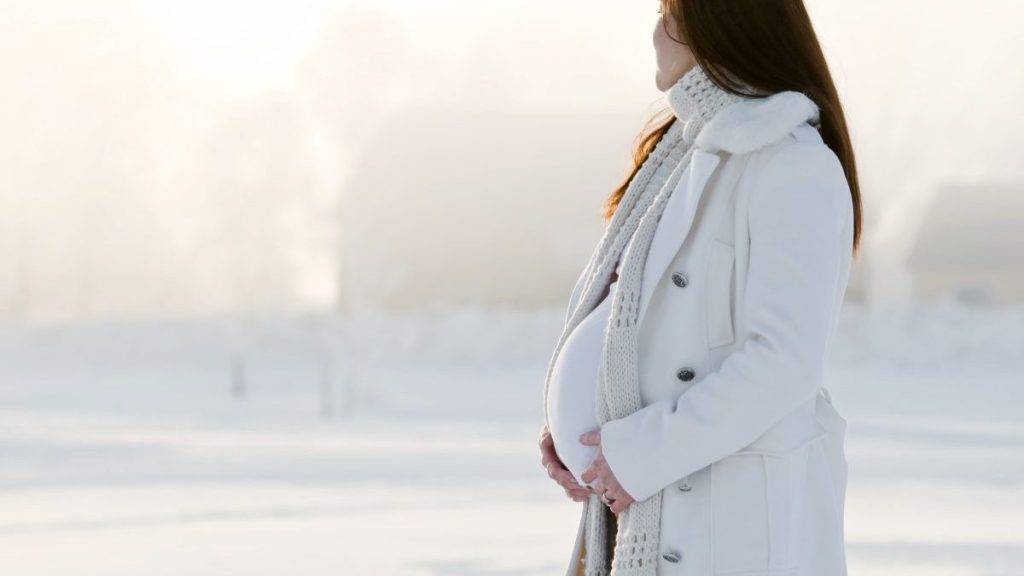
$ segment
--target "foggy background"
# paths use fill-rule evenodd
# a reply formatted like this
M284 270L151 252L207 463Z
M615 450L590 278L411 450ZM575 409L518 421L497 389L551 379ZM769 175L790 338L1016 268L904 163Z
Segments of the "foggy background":
M634 138L663 101L654 84L653 26L658 2L564 1L267 0L263 1L0 0L0 563L16 574L559 574L569 557L578 511L537 463L543 376L571 288L602 232L601 203L628 172ZM1024 425L1021 414L1024 337L1024 113L1024 42L1019 34L1024 5L1015 0L807 1L850 123L864 193L863 253L854 267L828 386L848 421L851 471L847 526L851 574L1024 575Z
M503 3L303 2L5 2L0 20L2 145L0 315L13 322L208 314L230 310L331 309L353 298L406 307L430 302L557 306L600 234L599 204L627 172L632 139L662 102L653 85L650 10L617 2ZM966 190L944 199L983 221L1019 207L1024 134L1013 104L1024 99L1016 21L1024 12L1018 2L986 0L967 10L952 2L808 2L843 96L863 177L866 245L850 294L873 302L907 297L901 262L920 231L933 196L945 185ZM1008 222L1008 244L991 252L1010 256L1023 246L1015 222ZM1021 302L1024 286L1017 277L1012 295L987 285L999 300ZM974 188L995 190L980 207L968 197Z

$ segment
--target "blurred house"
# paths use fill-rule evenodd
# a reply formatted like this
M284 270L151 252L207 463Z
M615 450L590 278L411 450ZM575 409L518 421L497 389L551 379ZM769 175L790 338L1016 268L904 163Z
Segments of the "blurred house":
M1024 184L1014 185L992 183L970 184L947 183L936 188L922 214L904 262L911 280L913 298L923 301L949 299L967 304L1024 305L1024 221Z

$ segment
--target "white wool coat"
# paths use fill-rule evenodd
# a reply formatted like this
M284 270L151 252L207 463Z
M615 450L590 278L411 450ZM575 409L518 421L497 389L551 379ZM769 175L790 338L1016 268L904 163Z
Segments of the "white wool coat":
M850 270L854 220L851 192L838 157L824 143L815 126L819 108L802 93L789 91L737 103L720 111L697 136L692 161L676 187L659 222L644 269L639 307L639 371L643 409L602 426L601 447L610 467L626 491L638 501L663 492L658 573L665 576L845 576L844 517L847 465L844 449L846 422L833 406L823 383L824 361L835 333ZM582 513L567 575L578 574L585 524ZM571 294L568 310L572 311L589 271L584 269Z

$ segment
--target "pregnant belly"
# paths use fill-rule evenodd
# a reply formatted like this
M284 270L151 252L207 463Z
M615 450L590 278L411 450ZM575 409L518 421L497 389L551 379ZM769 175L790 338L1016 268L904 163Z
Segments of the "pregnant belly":
M582 434L598 429L599 425L596 412L596 396L599 366L611 299L606 296L576 327L566 340L553 366L548 395L548 413L550 430L556 453L580 484L587 486L581 479L582 472L589 467L596 455L596 447L582 445L577 438ZM613 282L608 293L615 286Z

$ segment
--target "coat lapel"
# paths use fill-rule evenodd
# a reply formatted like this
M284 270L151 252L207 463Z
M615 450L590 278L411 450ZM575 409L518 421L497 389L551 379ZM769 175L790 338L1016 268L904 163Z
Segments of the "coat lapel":
M766 97L740 101L727 107L714 116L696 137L691 161L669 199L655 232L644 268L638 314L638 325L642 324L652 296L667 268L688 236L698 207L708 182L721 161L720 150L735 155L748 153L777 141L805 122L819 123L820 115L818 105L804 94L794 91L782 91ZM587 274L585 269L577 281L570 299L569 314L576 305Z
M746 154L777 141L805 122L817 123L820 118L819 108L815 102L801 92L783 91L766 97L740 101L724 109L714 116L696 137L691 162L669 200L652 240L643 274L637 324L642 324L652 296L666 269L689 234L699 204L708 182L721 160L718 151L724 151L731 154Z
M658 283L689 233L701 198L708 182L721 160L720 155L697 148L693 152L689 165L670 196L655 231L644 268L638 314L638 325L642 324L649 302Z

